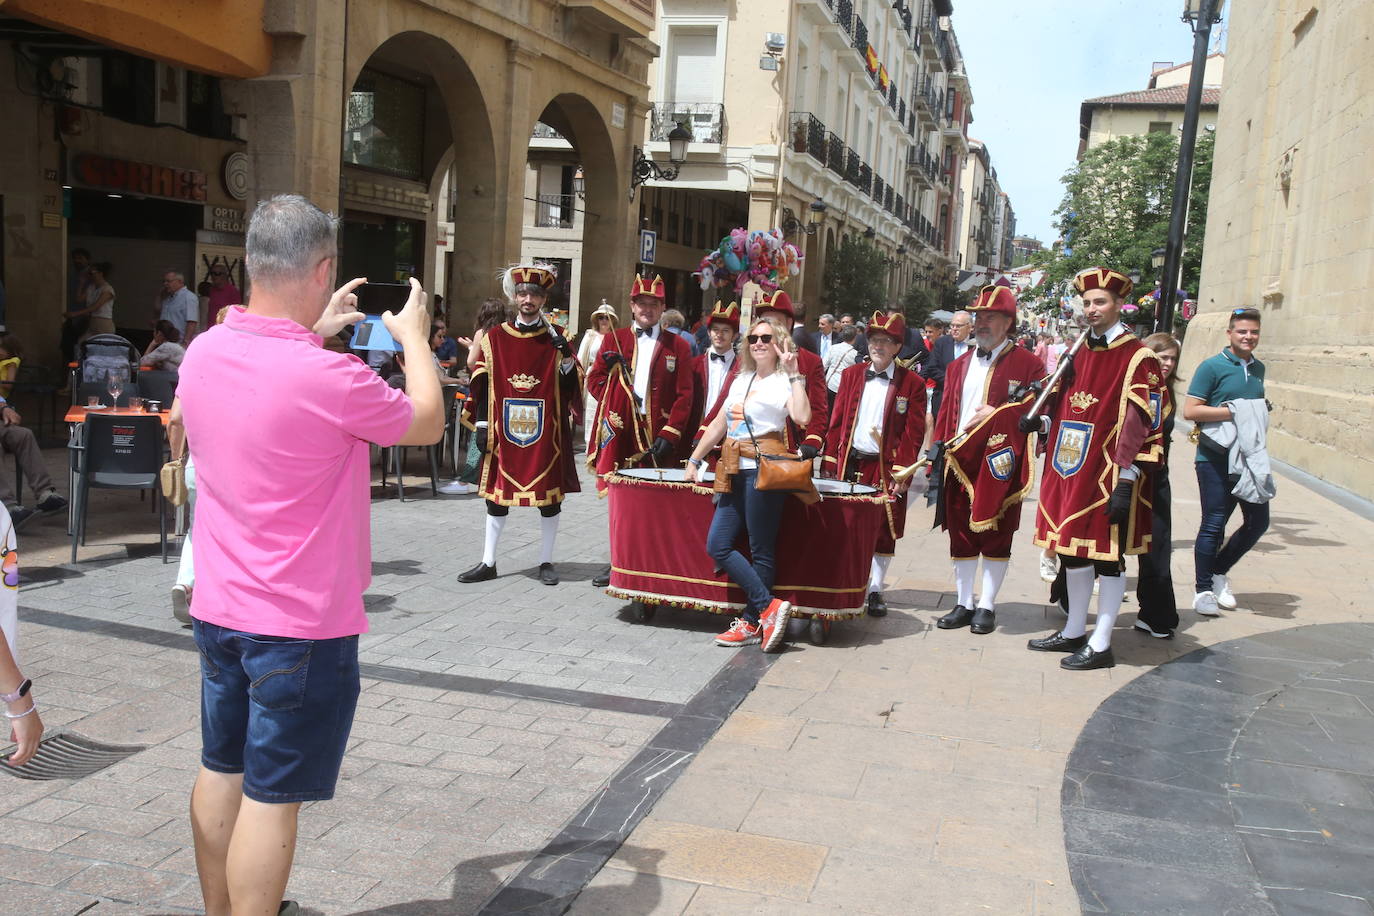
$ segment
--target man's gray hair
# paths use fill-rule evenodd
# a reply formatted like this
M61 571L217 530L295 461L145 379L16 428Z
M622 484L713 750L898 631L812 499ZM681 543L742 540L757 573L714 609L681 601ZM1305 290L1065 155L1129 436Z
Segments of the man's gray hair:
M177 270L169 268L164 273L164 278L169 275L173 277L178 281L185 285L185 277L183 273Z
M257 204L247 229L245 266L252 281L259 284L289 282L303 277L322 257L335 255L338 218L318 208L301 195L275 195Z
M819 316L818 321L822 322L829 321L833 324L836 320L834 315L830 313L824 313Z

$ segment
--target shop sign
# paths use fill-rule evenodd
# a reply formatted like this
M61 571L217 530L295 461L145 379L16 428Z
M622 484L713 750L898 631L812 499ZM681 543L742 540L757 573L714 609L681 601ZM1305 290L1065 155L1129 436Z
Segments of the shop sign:
M78 154L73 159L72 175L80 184L90 187L182 201L204 202L207 198L205 173L197 170L182 169L130 161L92 154Z
M205 210L205 219L204 228L211 231L236 234L243 234L245 230L245 211L236 208L206 205Z

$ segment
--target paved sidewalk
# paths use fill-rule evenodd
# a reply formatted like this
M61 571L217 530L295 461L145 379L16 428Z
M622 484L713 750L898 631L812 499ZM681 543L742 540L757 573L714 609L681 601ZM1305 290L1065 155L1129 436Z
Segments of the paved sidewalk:
M1307 624L1374 620L1364 593L1374 524L1286 479L1280 479L1270 532L1234 574L1240 609L1209 620L1185 609L1174 641L1154 640L1132 630L1134 603L1128 599L1114 637L1117 668L1076 674L1058 669L1059 656L1027 652L1025 640L1057 629L1063 616L1041 603L1049 590L1038 579L1029 523L1024 526L1002 596L995 634L933 630L934 619L953 605L946 537L927 530L929 510L915 506L897 557L890 616L835 628L829 646L791 645L595 880L574 913L999 913L1078 913L1083 908L1070 876L1062 804L1082 803L1077 785L1065 781L1066 760L1098 705L1138 677L1202 647ZM1154 873L1122 852L1147 843L1146 830L1179 840L1196 828L1176 806L1157 801L1155 776L1128 771L1112 791L1134 810L1109 832L1072 832L1076 852L1101 875L1138 873L1132 887L1180 881L1196 894L1212 886L1207 862L1169 861L1177 870ZM1138 759L1162 749L1169 716L1252 688L1231 665L1206 661L1181 670L1203 679L1184 703L1153 714L1134 709L1108 733L1125 759ZM1180 598L1191 598L1192 540L1199 514L1188 446L1174 450L1174 581ZM1174 909L1136 897L1132 905L1088 903L1094 912L1220 912L1210 907ZM1284 685L1306 675L1261 651L1257 664ZM1367 848L1332 865L1374 875L1374 849ZM1275 913L1263 895L1227 912ZM1345 694L1332 702L1351 715L1360 700ZM1371 912L1367 903L1351 898L1346 909L1321 912ZM1364 715L1374 702L1369 682L1353 685L1365 698ZM1081 765L1111 772L1111 761L1078 759ZM1351 733L1370 737L1370 725L1350 720ZM1224 776L1213 775L1208 790L1222 793ZM1317 732L1310 722L1289 751ZM1274 693L1255 683L1256 703ZM1270 870L1292 880L1295 868ZM1373 777L1345 788L1374 787Z
M372 631L362 639L363 691L337 797L305 807L289 894L314 914L470 914L531 859L638 754L733 657L708 643L717 621L698 620L685 627L640 628L619 618L623 604L590 587L589 579L606 559L605 505L587 492L566 503L558 556L564 585L551 589L536 581L538 513L515 511L506 532L499 580L461 587L454 578L480 557L483 506L475 497L429 497L427 484L402 503L377 487L373 505L374 569L366 600ZM83 779L31 782L0 774L0 899L7 914L195 913L200 907L187 814L189 792L199 760L198 659L190 634L171 618L168 594L177 568L156 556L156 523L137 498L102 504L106 525L92 533L78 566L35 564L34 557L67 558L61 518L42 519L22 533L21 650L50 734L64 730L114 744L147 746L129 759ZM119 514L137 536L117 535Z

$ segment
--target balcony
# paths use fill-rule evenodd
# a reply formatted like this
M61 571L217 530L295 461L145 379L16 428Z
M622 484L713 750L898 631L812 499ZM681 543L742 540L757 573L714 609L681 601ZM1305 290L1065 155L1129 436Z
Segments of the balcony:
M856 183L857 187L864 193L871 193L872 183L874 177L871 167L866 163L860 162L858 180Z
M847 163L847 147L839 136L832 132L827 135L827 149L826 164L827 168L842 176L844 175Z
M823 123L811 113L795 112L791 116L791 147L794 152L810 155L823 168L827 162L827 132Z
M854 18L852 0L835 0L834 10L836 23L848 38L853 36L853 22Z
M852 41L854 49L866 60L867 50L869 45L868 30L861 17L856 15L854 18L854 24L852 36Z
M845 180L850 183L858 186L860 178L860 167L862 163L858 153L851 149L846 149L845 167L843 174Z
M649 141L667 142L668 135L679 123L693 134L692 143L720 145L724 142L726 124L723 103L683 103L667 101L653 104Z
M538 195L535 199L534 227L540 228L573 229L576 200L576 195Z
M873 175L872 180L872 189L871 193L874 200L881 207L884 196L885 182L878 175Z
M891 213L895 212L895 202L900 199L900 195L895 195L891 185L887 185L884 192L883 201L884 209Z

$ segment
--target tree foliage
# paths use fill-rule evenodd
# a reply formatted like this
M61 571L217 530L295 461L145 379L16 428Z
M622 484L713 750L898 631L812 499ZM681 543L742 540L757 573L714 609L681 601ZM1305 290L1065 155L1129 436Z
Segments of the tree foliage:
M1165 248L1179 151L1179 140L1173 133L1157 132L1139 136L1122 137L1092 148L1061 179L1067 191L1054 216L1063 245L1032 255L1032 262L1046 273L1033 295L1048 295L1079 271L1092 266L1107 266L1125 273L1140 272L1142 293L1154 287L1155 272L1150 263L1153 250ZM1182 287L1195 295L1198 288L1214 148L1214 134L1205 132L1197 140L1182 265Z
M837 314L846 313L865 316L883 307L886 299L886 282L888 267L881 252L875 246L860 238L851 236L844 239L827 260L823 280L822 298L826 307Z

